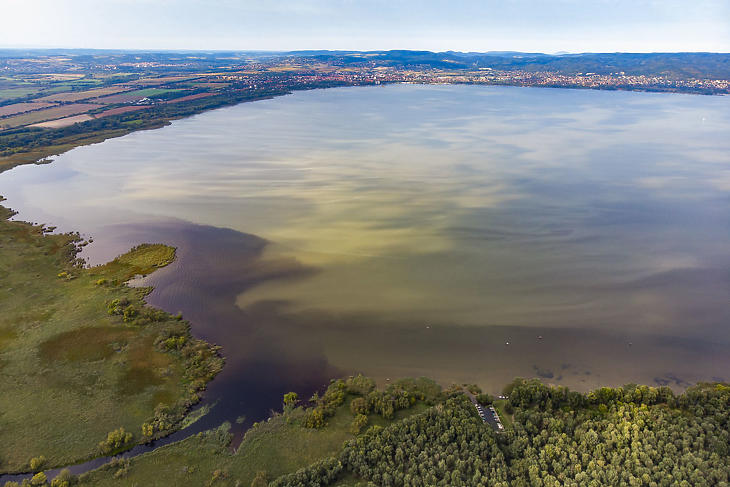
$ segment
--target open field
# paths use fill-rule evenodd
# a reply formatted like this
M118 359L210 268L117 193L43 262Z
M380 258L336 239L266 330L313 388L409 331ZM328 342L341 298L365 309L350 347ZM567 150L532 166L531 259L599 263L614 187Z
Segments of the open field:
M94 119L96 117L86 114L77 115L48 121L30 125L30 127L51 128L60 128L69 126L78 123Z
M44 121L57 119L86 112L100 107L103 105L83 103L73 104L44 109L10 117L0 120L0 129L4 129L18 127Z
M217 95L214 93L198 93L194 94L185 96L166 101L165 103L176 103L189 101L208 97Z
M0 472L28 471L30 458L44 456L45 460L32 469L63 465L131 446L135 443L173 430L206 383L222 366L221 360L208 345L190 337L188 323L161 311L146 307L142 300L148 289L127 287L124 282L135 275L148 273L169 263L174 257L174 249L161 245L141 246L103 266L84 269L74 260L79 238L72 234L46 234L43 227L7 220L12 213L0 205L0 390ZM110 432L121 427L132 435L120 444L101 444Z
M149 105L138 105L136 106L130 106L118 107L109 109L97 114L95 114L94 118L101 118L109 116L117 115L135 111L139 110L148 109L152 107Z
M101 88L77 92L69 92L50 95L36 99L36 101L74 102L118 93L130 90L132 88L125 86L112 86Z
M45 102L33 101L35 102L19 103L4 106L0 106L0 117L3 117L18 114L50 107L54 106L54 104Z

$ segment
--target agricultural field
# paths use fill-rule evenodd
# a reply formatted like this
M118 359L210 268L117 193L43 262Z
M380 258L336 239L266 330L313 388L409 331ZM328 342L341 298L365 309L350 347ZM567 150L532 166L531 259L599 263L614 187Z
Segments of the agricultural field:
M96 98L107 95L110 95L130 90L132 88L125 86L120 86L117 85L113 86L77 92L68 92L55 94L36 99L35 101L60 102L74 102L89 99Z
M85 103L76 103L39 110L6 118L0 119L0 129L4 129L18 127L32 124L49 120L53 120L90 111L102 107L102 105Z
M35 102L18 103L4 106L0 106L0 117L4 117L27 112L50 107L54 106L54 104L45 102L33 101Z
M130 288L123 283L134 275L149 273L172 262L175 249L162 245L143 245L105 265L91 268L81 268L74 258L80 241L75 234L50 234L41 226L7 220L13 213L0 205L0 372L0 472L6 473L49 468L128 448L134 444L173 430L206 383L222 367L222 361L210 346L191 337L187 323L162 311L145 307L143 299L148 289ZM108 441L108 433L122 429L121 442ZM194 366L188 357L198 357Z
M60 128L69 126L78 123L94 119L95 117L91 115L85 114L80 114L82 115L77 115L49 121L37 123L29 126L31 127L48 128Z
M112 108L104 111L100 113L94 115L94 118L101 118L109 116L118 115L130 112L152 108L150 105L136 105L134 106L127 106Z
M164 103L176 103L189 101L204 98L211 96L215 96L217 93L198 93L168 100Z

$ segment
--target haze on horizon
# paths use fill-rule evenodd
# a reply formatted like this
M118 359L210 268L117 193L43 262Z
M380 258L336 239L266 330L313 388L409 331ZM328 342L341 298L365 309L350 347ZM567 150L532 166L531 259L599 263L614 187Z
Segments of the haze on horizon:
M302 50L310 49L363 50L411 49L416 50L559 52L664 52L691 51L730 52L730 2L722 0L698 0L690 3L679 0L491 0L421 1L415 0L286 0L269 2L245 0L104 0L0 0L3 28L0 32L0 47L214 50Z

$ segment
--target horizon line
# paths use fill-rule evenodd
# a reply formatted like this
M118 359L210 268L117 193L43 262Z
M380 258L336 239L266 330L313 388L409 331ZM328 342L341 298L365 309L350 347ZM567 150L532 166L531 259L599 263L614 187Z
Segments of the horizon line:
M0 45L0 50L72 50L85 51L120 51L152 53L157 52L163 53L167 52L176 53L222 53L228 52L247 53L272 53L270 54L313 52L345 53L376 53L399 52L420 52L438 54L458 53L463 54L491 54L495 53L514 54L536 54L557 56L562 55L607 54L730 54L730 52L697 50L697 51L586 51L567 51L563 50L552 52L530 51L521 51L505 49L481 51L440 50L414 49L401 49L397 48L387 49L325 49L321 48L284 50L280 49L240 49L236 48L218 49L157 48L151 48L71 47L47 46L14 46Z

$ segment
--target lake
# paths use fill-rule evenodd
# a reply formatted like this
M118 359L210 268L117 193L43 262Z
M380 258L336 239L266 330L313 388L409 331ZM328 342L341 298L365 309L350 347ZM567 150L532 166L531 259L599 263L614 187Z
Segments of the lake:
M246 415L238 430L280 408L282 394L293 389L306 397L334 377L361 372L383 383L405 376L430 376L441 382L475 382L492 393L516 376L534 377L580 390L632 382L681 388L700 380L730 380L730 107L729 97L510 87L393 85L309 91L207 112L155 129L68 151L47 165L23 166L0 174L0 192L19 213L17 218L56 226L95 239L82 254L93 264L104 262L142 242L160 242L178 246L178 261L141 282L156 287L148 302L191 320L196 335L223 346L227 368L209 387L208 400L219 402L198 429Z

